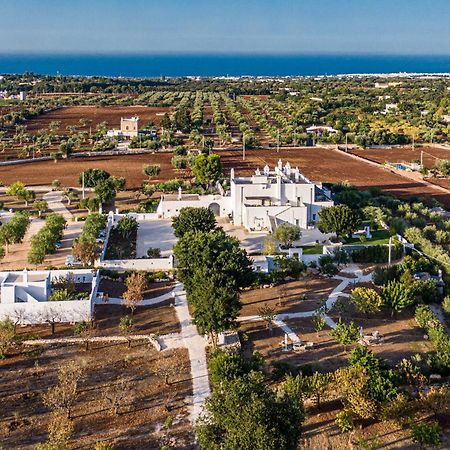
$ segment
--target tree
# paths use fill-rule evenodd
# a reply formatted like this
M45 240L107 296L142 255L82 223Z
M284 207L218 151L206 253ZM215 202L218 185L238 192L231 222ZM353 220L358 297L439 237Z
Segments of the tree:
M284 223L277 227L275 232L275 236L278 241L286 248L292 247L294 241L299 240L301 236L301 232L300 227L288 223Z
M218 229L208 233L200 232L189 232L179 239L174 248L174 253L178 263L178 278L183 282L188 293L193 285L192 280L197 270L202 269L207 269L212 273L220 273L229 276L235 280L237 288L248 286L252 279L253 273L251 266L251 261L248 259L246 251L240 248L239 242L236 238L228 236L223 229Z
M263 365L264 361L262 357L259 353L255 353L249 358L244 358L239 351L233 349L227 350L215 349L210 356L208 363L210 374L211 383L216 386L225 381L235 379L243 376L253 371L259 371Z
M83 174L84 172L84 183L85 187L91 188L95 188L95 187L100 181L104 181L110 178L110 174L104 170L92 168L87 170L79 175L78 181L81 187L83 180Z
M172 222L172 226L174 230L174 233L177 238L181 238L188 232L194 232L196 231L207 232L215 230L217 224L213 213L210 209L203 207L198 208L192 207L186 207L180 209L179 215L173 218Z
M359 222L358 214L346 205L338 205L323 209L319 213L319 222L318 227L321 232L326 233L335 233L339 238L355 231Z
M321 331L325 328L326 322L325 318L321 315L321 314L317 313L313 315L311 319L313 323L314 328L317 334L318 336L320 332Z
M382 295L383 301L386 305L390 307L392 311L392 317L395 313L403 311L406 307L411 306L414 302L414 298L412 294L411 289L408 288L400 282L395 280L387 282L387 285L383 287L382 291Z
M98 252L98 245L95 239L89 237L82 236L75 240L72 249L72 254L75 259L80 261L84 265L92 265L97 258Z
M8 254L9 249L9 245L14 244L20 243L22 242L30 223L29 221L28 214L19 212L14 214L10 221L4 224L0 228L0 245L5 246L6 248L6 254Z
M336 394L340 396L344 405L345 411L349 411L363 419L367 419L375 417L377 410L377 403L370 397L368 385L370 377L367 372L367 369L359 365L338 369L333 375L333 381L332 388Z
M109 179L99 181L95 187L95 193L101 204L107 203L113 199L116 195L116 184L112 178L107 178Z
M436 422L429 423L431 424L426 423L412 424L411 429L412 429L411 436L412 440L419 445L420 449L424 450L430 447L438 447L442 442L442 431L440 425Z
M25 206L28 206L29 202L35 200L36 196L36 195L34 191L27 189L23 189L25 190L18 191L17 194L17 198L24 201L25 202Z
M258 310L258 315L262 320L266 322L267 327L272 334L273 326L273 322L276 316L276 312L274 308L269 305L265 304L260 308Z
M145 273L139 272L134 273L130 274L126 281L127 291L123 294L124 304L127 307L131 310L131 314L133 314L136 308L144 299L144 293L148 288L148 284L147 279Z
M85 208L89 211L90 215L94 210L99 209L100 203L98 198L84 198L86 199L81 199L79 204L80 208Z
M137 231L139 224L135 218L130 216L126 216L121 218L120 218L117 225L118 230L121 232L122 236L126 239L130 239L133 233Z
M265 385L263 375L257 372L252 372L243 376L222 382L220 389L214 389L213 394L205 401L205 412L200 418L197 424L196 433L201 449L258 450L296 450L304 417L303 405L300 399L292 396L280 389L278 394Z
M15 325L11 319L6 319L0 322L0 359L3 358L10 348L13 346L15 338Z
M70 439L74 431L74 426L72 422L64 415L63 415L58 412L53 412L50 417L50 420L48 426L48 438L46 444L37 444L37 450L67 450L69 447Z
M76 324L74 328L74 334L77 336L81 337L85 345L85 350L88 351L89 349L89 344L91 339L94 335L95 331L95 329L91 320L86 320Z
M54 411L65 415L69 420L71 417L71 411L75 403L79 393L78 388L79 381L84 375L85 371L85 367L77 361L72 361L61 366L60 367L58 373L58 383L56 386L49 388L47 392L42 396L44 405Z
M277 241L274 235L269 235L264 238L263 245L263 249L262 251L263 255L271 256L276 254L278 250L277 247Z
M330 335L335 338L338 342L344 346L344 350L346 351L346 346L357 342L360 336L359 334L359 330L355 323L352 321L346 324L340 321L335 325L337 326L332 330L331 329Z
M35 201L33 204L34 210L35 208L38 212L38 216L41 217L43 211L44 213L48 208L48 203L45 201L41 200L39 201Z
M235 326L241 307L239 296L235 280L229 275L223 273L210 271L207 269L201 269L196 272L194 276L191 288L188 295L188 299L193 311L193 322L198 328L200 334L207 334L215 347L217 344L218 334Z
M143 168L143 173L149 177L150 178L154 177L159 175L161 171L161 166L158 164L150 164L148 165L144 165Z
M127 315L122 317L121 318L119 324L119 329L123 335L124 334L127 337L128 341L128 348L132 347L131 346L131 341L130 337L134 327L134 322L132 318Z
M120 415L121 411L121 408L130 403L132 399L132 394L130 390L130 380L120 377L118 380L109 386L104 395L104 398L111 409L114 415Z
M220 156L216 154L211 154L207 155L201 154L197 156L192 167L192 170L198 184L207 185L211 182L216 182L221 179L223 174Z
M63 192L63 196L67 201L67 205L70 206L72 201L78 198L78 194L75 192L69 189L65 189Z
M25 184L19 181L17 181L15 182L9 186L6 192L7 195L15 197L17 196L18 192L22 191L26 189Z
M376 290L370 288L360 287L352 290L351 295L350 301L354 304L359 311L368 315L374 313L379 312L383 304L383 300Z

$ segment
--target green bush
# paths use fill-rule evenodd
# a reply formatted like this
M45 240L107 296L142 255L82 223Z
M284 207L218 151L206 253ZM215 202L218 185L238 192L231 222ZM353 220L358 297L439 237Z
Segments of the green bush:
M367 246L360 249L354 251L351 255L353 262L358 263L382 263L388 261L389 247L381 245L374 245L372 246ZM403 249L402 246L392 246L392 260L396 260L400 259L403 253Z

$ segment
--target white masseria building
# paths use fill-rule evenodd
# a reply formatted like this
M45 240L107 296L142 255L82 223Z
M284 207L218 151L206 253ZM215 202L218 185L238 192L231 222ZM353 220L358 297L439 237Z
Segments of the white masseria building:
M99 272L86 269L29 271L25 269L22 271L0 272L0 320L10 319L21 324L36 324L54 322L78 322L92 319L94 303L97 296L100 279ZM52 283L63 278L69 278L75 285L82 284L85 289L90 291L85 299L79 299L56 301L51 301L50 297L53 291Z
M230 179L230 192L226 193L222 191L220 195L186 195L179 191L178 195L163 195L156 213L162 218L171 218L177 215L183 207L207 207L213 211L216 216L230 217L234 225L244 227L249 231L267 231L274 232L277 226L284 222L296 225L303 229L313 226L318 220L318 214L321 209L332 206L331 193L322 187L322 183L314 183L309 180L297 168L292 168L288 161L284 166L281 159L273 171L266 165L261 173L258 168L252 177L236 177L232 168Z

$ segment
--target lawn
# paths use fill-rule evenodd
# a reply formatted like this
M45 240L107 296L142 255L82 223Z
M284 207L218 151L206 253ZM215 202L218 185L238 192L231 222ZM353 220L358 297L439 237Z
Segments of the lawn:
M363 242L358 238L348 238L345 240L345 244L353 244L376 245L384 245L389 243L389 232L390 231L382 229L384 230L380 230L372 231L372 238L367 240Z
M301 247L303 250L303 254L307 255L318 254L323 254L323 246L321 245L318 245L314 246L305 246Z

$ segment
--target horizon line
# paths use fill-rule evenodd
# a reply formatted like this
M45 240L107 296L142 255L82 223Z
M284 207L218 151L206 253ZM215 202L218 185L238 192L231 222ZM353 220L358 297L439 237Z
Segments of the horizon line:
M293 57L297 56L308 57L353 57L357 56L362 57L431 57L450 58L450 53L417 53L381 52L322 52L324 51L312 52L308 51L304 52L262 52L258 51L252 52L245 52L197 51L171 51L139 52L133 51L127 52L123 51L102 51L98 52L84 51L33 51L0 51L1 56L73 56L133 56L140 57L144 56L149 57L180 56L206 56L229 57L250 57L254 56L261 57Z

